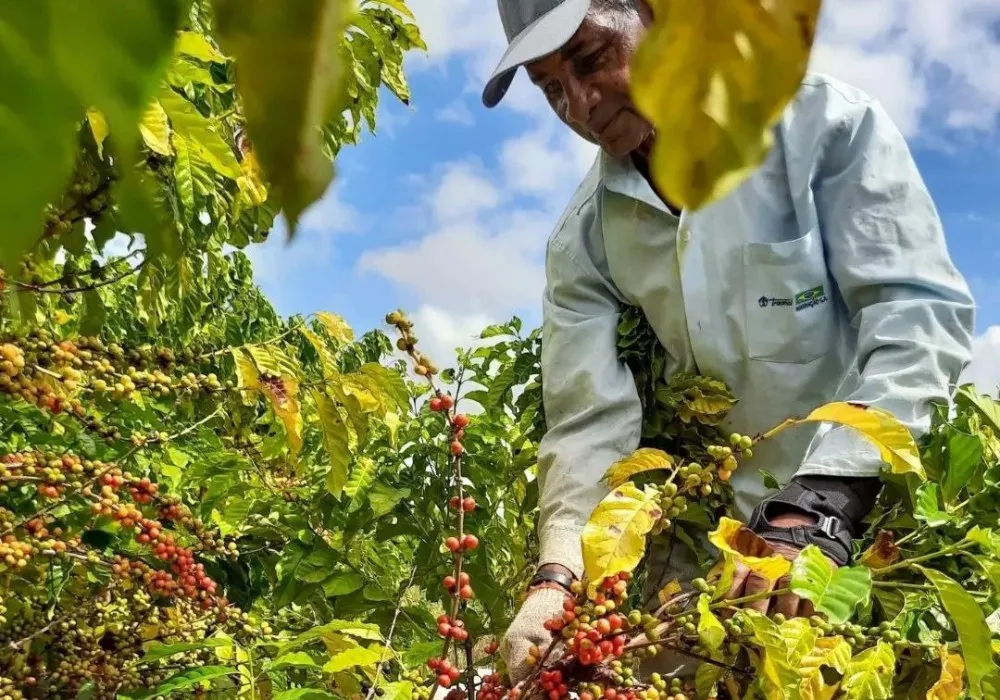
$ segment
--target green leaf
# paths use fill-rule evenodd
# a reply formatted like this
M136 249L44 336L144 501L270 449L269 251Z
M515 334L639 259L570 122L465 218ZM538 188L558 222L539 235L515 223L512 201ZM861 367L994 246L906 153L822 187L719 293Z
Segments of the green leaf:
M442 646L440 640L434 640L415 643L410 645L402 655L402 662L408 668L423 667L426 661L430 658L440 654Z
M762 482L765 488L775 490L780 490L781 486L776 477L770 472L764 469L759 469L758 472L762 478Z
M328 546L322 543L317 545L318 548L313 551L300 562L295 571L295 578L307 583L319 583L328 578L331 572L340 560L339 555Z
M351 6L343 0L303 0L292 13L284 5L265 0L213 0L220 43L224 51L235 58L237 85L243 101L250 141L279 204L289 221L289 234L293 236L298 218L304 209L323 194L332 178L332 169L324 153L320 128L344 108L338 90L342 75L339 51ZM288 71L287 66L297 66L296 70Z
M87 4L71 0L55 0L50 3L52 11L53 56L65 81L76 93L81 103L99 109L107 119L112 132L125 134L134 127L157 87L157 81L170 57L177 30L184 18L189 3L178 0L165 0L156 3L136 2L129 0L88 0Z
M336 700L339 698L325 690L312 688L297 688L278 692L274 696L274 700Z
M224 63L227 59L205 36L197 32L189 31L183 31L178 33L175 52L193 57L202 61Z
M234 668L225 666L204 666L184 670L177 673L153 689L133 697L140 698L150 698L160 695L169 695L174 692L192 687L200 683L225 676L238 674L238 670Z
M0 267L16 271L21 254L42 237L45 207L60 195L71 173L75 155L74 129L89 105L81 105L63 81L51 59L59 38L51 33L52 3L10 3L5 4L3 12L3 31L0 35L0 82L5 87L0 103L4 117L0 124L0 190L3 194L4 232L0 239Z
M195 177L193 160L186 139L182 137L177 137L174 143L176 154L174 165L174 171L177 189L183 208L189 213L193 213L195 206L195 196L194 183Z
M716 651L721 647L726 637L726 630L718 619L710 609L711 595L703 594L698 598L697 609L700 616L697 628L698 637L703 646L711 651Z
M365 578L361 574L354 572L340 572L332 575L322 583L324 594L328 597L333 597L347 595L361 589L365 583Z
M227 638L209 638L197 642L168 644L155 641L148 644L141 658L141 663L150 663L180 653L208 648L231 646L233 641Z
M310 642L330 636L335 636L339 637L345 635L359 639L371 641L381 641L383 637L377 625L358 621L334 620L328 623L310 629L281 646L281 652L286 652Z
M331 657L323 667L324 673L333 673L360 666L364 667L373 666L381 660L383 651L358 647L339 652Z
M964 385L956 392L955 401L959 407L971 407L983 418L989 422L992 429L995 433L1000 434L1000 403L989 396L980 394L973 385Z
M281 655L270 664L270 668L273 669L290 666L293 667L318 668L319 666L315 661L308 653L300 651L296 651Z
M936 527L950 523L953 519L951 515L940 508L940 491L937 483L927 482L916 489L916 499L913 513L916 518L923 521L930 527Z
M825 614L832 624L842 624L851 618L857 606L869 599L871 592L871 571L868 567L860 566L835 568L834 564L814 545L809 545L799 553L792 565L790 586L793 593L812 602L817 611Z
M106 309L102 298L99 291L95 289L91 289L83 294L84 306L79 328L79 332L83 335L98 335L103 327L106 317Z
M982 453L982 444L977 436L967 434L950 427L947 432L947 462L941 487L945 504L952 503L963 489L968 487L981 463Z
M194 104L170 89L161 89L157 97L169 118L176 135L186 140L186 144L191 152L206 163L217 173L232 180L238 179L244 173L230 145L220 134L217 127L211 120L200 113Z
M384 692L381 700L410 700L412 694L414 689L414 684L410 681L396 681L380 686Z
M884 641L879 640L876 646L862 651L852 659L845 669L841 687L846 700L887 700L891 694L896 660L892 646Z
M327 475L326 484L327 489L334 497L339 497L347 482L351 457L348 427L343 420L335 403L324 393L318 389L313 389L311 393L317 410L324 448L330 463L330 469Z
M700 663L696 668L694 681L696 694L698 698L713 698L717 697L715 690L719 681L721 680L723 669L713 664L705 663Z
M168 116L160 103L154 100L143 114L138 126L145 146L155 153L165 156L170 156L174 153L170 140L170 130Z
M359 370L360 374L373 379L384 395L390 399L395 408L404 411L409 410L409 394L402 376L397 372L393 371L378 363L366 363Z
M398 489L389 486L380 481L372 486L368 493L368 498L374 517L378 518L388 514L393 510L400 501L410 495L410 489L406 488Z
M918 567L938 591L943 605L957 631L969 679L969 695L974 699L982 698L990 692L986 689L997 683L998 675L998 668L993 662L991 647L991 634L986 622L984 613L977 602L960 584L941 572L925 567Z

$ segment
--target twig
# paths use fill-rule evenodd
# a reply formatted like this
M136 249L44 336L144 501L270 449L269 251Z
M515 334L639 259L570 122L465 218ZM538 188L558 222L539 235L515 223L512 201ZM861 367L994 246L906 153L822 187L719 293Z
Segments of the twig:
M385 646L380 659L376 667L372 684L366 696L365 700L372 700L378 686L379 681L381 677L381 670L391 649L392 640L397 622L402 606L403 595L401 594L397 603L386 638ZM411 586L417 572L417 566L414 566L412 570L408 581L402 592Z

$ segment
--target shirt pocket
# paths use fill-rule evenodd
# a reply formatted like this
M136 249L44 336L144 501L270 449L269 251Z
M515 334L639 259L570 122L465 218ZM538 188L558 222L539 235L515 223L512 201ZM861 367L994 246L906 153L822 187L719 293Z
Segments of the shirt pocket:
M830 293L831 287L819 229L815 228L801 238L775 243L752 242L744 245L744 270L747 350L751 359L788 363L808 363L826 354L835 344L836 313Z

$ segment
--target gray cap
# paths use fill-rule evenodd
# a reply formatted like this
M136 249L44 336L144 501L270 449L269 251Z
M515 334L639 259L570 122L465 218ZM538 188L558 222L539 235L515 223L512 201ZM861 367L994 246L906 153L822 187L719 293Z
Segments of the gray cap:
M499 13L509 42L508 48L494 71L483 92L482 100L485 106L491 108L498 104L508 90L518 67L553 53L567 43L580 27L590 7L591 0L498 0Z

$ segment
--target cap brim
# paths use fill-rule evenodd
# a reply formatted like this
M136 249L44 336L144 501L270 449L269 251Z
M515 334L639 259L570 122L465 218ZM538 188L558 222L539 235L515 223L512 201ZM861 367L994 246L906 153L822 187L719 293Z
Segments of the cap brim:
M563 47L573 36L580 27L590 8L591 0L566 0L539 18L514 37L485 87L482 98L485 107L491 108L498 104L508 90L519 67L553 53Z

